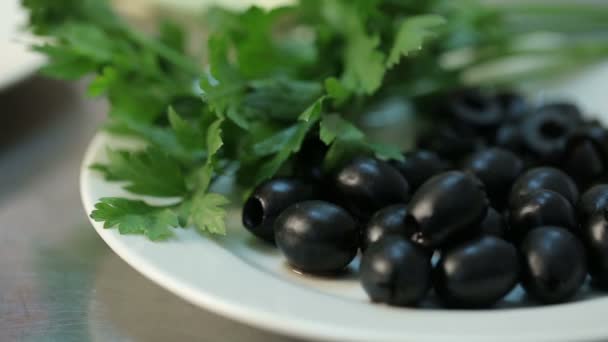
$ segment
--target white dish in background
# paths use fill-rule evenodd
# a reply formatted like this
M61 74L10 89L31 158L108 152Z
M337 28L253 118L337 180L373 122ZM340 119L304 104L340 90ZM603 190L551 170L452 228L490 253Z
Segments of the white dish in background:
M292 2L294 0L145 0L148 1L155 2L165 6L169 6L181 9L191 10L194 9L203 9L211 6L220 5L224 7L236 9L244 9L250 6L254 5L265 8L272 8Z
M518 288L508 296L501 309L474 311L434 309L404 309L371 304L354 276L347 276L343 279L303 277L289 270L278 252L255 241L241 226L239 208L233 208L230 213L227 236L214 239L199 235L194 229L177 229L175 238L165 242L154 243L141 236L123 236L114 229L103 229L101 223L92 222L97 232L116 253L134 268L155 282L190 302L239 321L284 334L325 341L452 341L518 341L543 342L608 340L608 331L604 316L608 311L608 296L596 298L592 295L582 300L562 305L513 308L523 294ZM588 70L563 84L537 94L543 98L563 97L575 100L589 112L608 115L608 99L602 91L608 87L608 64ZM133 142L99 133L93 140L85 156L81 172L81 192L85 210L90 214L96 201L101 197L126 195L119 184L104 181L100 174L89 169L90 164L104 160L105 146L134 147Z
M44 57L31 51L28 47L28 41L31 41L31 37L23 29L27 19L27 13L21 8L18 0L2 0L0 3L0 51L2 55L0 59L0 90L8 87L26 78L35 72L44 62Z

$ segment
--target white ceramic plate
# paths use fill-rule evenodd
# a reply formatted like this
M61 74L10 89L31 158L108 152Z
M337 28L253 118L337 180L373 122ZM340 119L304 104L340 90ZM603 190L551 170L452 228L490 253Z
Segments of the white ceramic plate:
M31 41L31 37L23 31L23 26L26 22L27 14L20 6L18 0L2 0L0 3L0 52L2 56L0 59L0 90L16 83L32 74L45 62L43 57L29 50L27 42Z
M289 335L321 340L358 341L539 341L608 340L608 325L604 319L608 309L608 297L597 296L586 290L579 300L568 304L540 307L531 307L519 304L523 295L518 287L502 302L499 309L479 311L444 310L429 306L423 309L399 309L369 303L353 272L339 279L304 277L290 271L277 251L258 243L241 227L239 209L233 208L229 218L229 230L226 237L211 239L201 235L192 229L176 229L176 237L167 242L153 243L140 236L123 236L113 229L103 229L101 223L91 222L98 233L117 254L138 271L165 288L191 302L236 320ZM608 86L608 64L588 71L562 85L556 85L551 91L539 92L537 96L576 99L588 112L608 114L608 99L603 92ZM81 176L82 199L87 213L91 212L96 201L101 197L126 195L119 184L105 182L100 175L88 168L93 162L104 161L105 146L134 147L134 142L98 134L91 143L84 160ZM356 270L356 260L351 267Z

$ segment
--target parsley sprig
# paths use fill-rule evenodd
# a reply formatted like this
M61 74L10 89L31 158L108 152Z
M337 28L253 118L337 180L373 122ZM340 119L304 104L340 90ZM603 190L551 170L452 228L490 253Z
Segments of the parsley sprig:
M75 79L94 74L88 94L106 97L111 105L106 129L111 133L133 136L145 141L145 148L133 151L108 149L106 163L92 166L109 180L121 182L129 193L140 195L172 198L172 205L154 206L138 199L102 198L90 217L126 234L142 234L155 241L170 237L174 227L193 225L203 232L224 235L227 197L211 190L218 177L231 173L244 191L277 174L291 174L293 160L307 138L317 136L329 148L323 164L329 170L353 154L370 153L382 158L402 158L399 147L369 140L356 118L384 98L397 95L409 99L417 113L424 113L423 99L466 84L470 72L509 57L531 56L544 58L548 61L522 75L499 75L480 81L495 85L520 81L524 76L550 74L593 62L607 56L608 7L598 5L507 4L495 8L476 0L397 1L393 0L308 0L267 11L254 7L242 12L213 7L200 23L207 35L204 54L189 50L190 34L177 23L164 20L155 32L149 35L132 27L113 11L107 0L21 0L30 13L30 30L48 38L47 43L34 47L49 57L44 73L57 78ZM548 32L559 38L556 44L530 47L520 43L535 34ZM466 56L457 63L444 63L450 55Z

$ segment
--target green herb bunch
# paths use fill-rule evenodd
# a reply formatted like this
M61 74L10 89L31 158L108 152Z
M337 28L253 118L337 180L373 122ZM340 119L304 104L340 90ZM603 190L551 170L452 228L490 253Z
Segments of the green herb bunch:
M171 237L173 227L193 225L203 232L224 235L227 197L211 190L220 176L231 175L245 193L264 180L280 174L292 174L293 161L306 139L317 137L329 148L322 165L329 171L354 153L374 154L380 158L402 158L399 147L369 140L355 122L370 105L395 94L409 100L420 114L422 99L470 84L470 73L509 57L542 57L544 62L523 74L499 75L476 81L497 85L523 80L523 76L539 77L597 61L608 54L608 8L600 5L509 4L494 7L475 0L301 0L295 4L270 10L254 7L242 12L218 8L210 9L199 23L206 37L194 37L176 22L163 21L153 35L136 30L115 13L106 0L23 0L23 4L30 12L30 30L47 38L47 43L34 47L50 59L43 72L53 77L71 80L94 74L88 93L106 97L111 105L106 129L112 133L133 136L145 142L145 148L136 151L107 149L108 162L93 167L111 181L121 181L131 194L175 199L170 206L152 206L143 201L121 198L102 198L91 216L109 227L117 227L121 233L142 234L155 241ZM555 44L536 46L525 43L542 33L553 36ZM190 50L188 42L206 39L203 53Z

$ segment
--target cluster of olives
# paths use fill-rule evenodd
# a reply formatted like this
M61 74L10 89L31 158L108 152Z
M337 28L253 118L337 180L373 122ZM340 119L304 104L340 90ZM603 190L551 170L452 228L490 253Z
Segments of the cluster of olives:
M608 289L608 184L602 184L608 170L608 133L598 122L585 120L576 106L565 103L555 103L533 108L522 96L511 92L494 94L471 90L448 95L438 107L447 118L445 125L420 138L416 150L405 153L404 161L383 161L367 156L356 157L328 176L319 171L320 153L306 153L310 158L303 157L306 172L296 178L277 178L260 185L246 202L243 211L243 224L254 235L278 247L294 269L311 274L335 274L345 269L361 250L360 275L361 283L371 300L399 306L413 306L421 302L432 288L441 302L447 307L478 308L493 306L520 282L530 298L540 303L557 303L569 300L577 293L589 274L597 288Z

